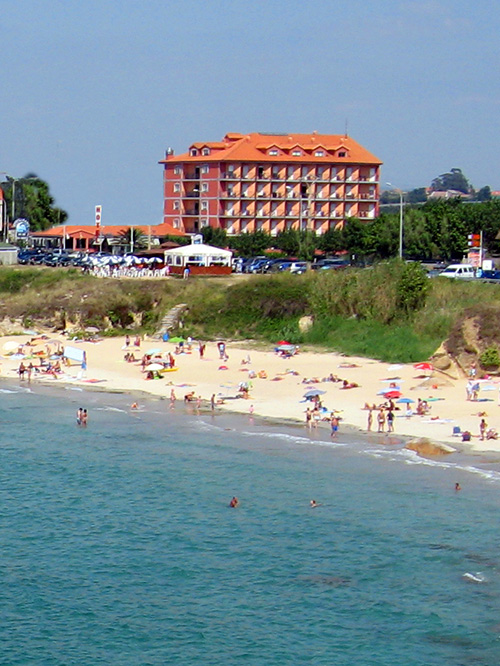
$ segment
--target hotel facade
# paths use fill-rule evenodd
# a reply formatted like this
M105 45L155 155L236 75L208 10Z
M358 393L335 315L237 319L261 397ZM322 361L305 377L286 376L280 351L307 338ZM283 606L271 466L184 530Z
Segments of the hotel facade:
M314 134L247 134L229 133L219 142L198 142L191 145L186 153L176 156L170 148L161 163L164 167L164 222L185 233L196 233L206 226L223 229L230 235L258 231L263 231L274 235L289 229L312 230L321 235L330 229L341 228L350 216L370 221L378 215L380 160L348 136Z

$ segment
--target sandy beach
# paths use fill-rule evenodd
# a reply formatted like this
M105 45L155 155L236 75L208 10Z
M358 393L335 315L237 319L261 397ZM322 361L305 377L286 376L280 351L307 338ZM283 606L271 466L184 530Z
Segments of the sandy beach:
M500 452L500 440L480 440L480 422L483 417L489 428L500 429L499 378L480 380L481 389L477 401L466 400L466 378L454 378L437 371L424 371L411 365L392 365L365 358L347 357L333 353L316 353L302 350L288 359L279 355L270 347L268 351L256 350L239 343L226 343L227 360L221 360L216 342L208 342L202 359L199 354L198 343L194 341L190 352L184 344L184 353L175 353L176 344L152 339L142 340L140 348L134 347L134 338L127 349L124 337L82 342L69 341L63 336L51 336L49 348L46 340L34 339L34 346L25 346L34 336L28 335L0 337L1 377L17 380L19 364L40 366L40 356L56 350L56 339L63 347L69 345L86 351L87 368L84 372L79 364L63 365L62 372L54 376L43 372L32 372L31 383L69 383L106 390L141 391L170 400L172 389L177 400L183 401L186 394L192 393L195 405L201 404L206 410L214 393L217 402L216 409L305 423L305 412L313 404L304 397L307 391L325 391L319 396L323 406L321 417L327 420L333 410L340 418L340 432L345 424L367 431L368 411L364 405L379 405L386 402L382 391L395 387L400 389L401 398L411 400L409 413L405 403L396 403L394 430L396 434L446 443L455 448L472 452L491 451ZM164 359L171 353L175 360L175 371L161 373L160 379L146 379L147 373L142 371L140 360L145 353L154 350L152 361ZM415 414L418 399L427 400L430 411L422 416ZM452 434L455 427L471 432L471 443L463 443L461 436ZM248 397L241 397L238 387L243 382L249 382ZM138 361L128 363L123 357L130 350ZM377 432L377 413L373 412L372 432ZM331 374L342 381L325 381ZM343 381L357 386L343 389ZM27 386L27 378L21 382Z

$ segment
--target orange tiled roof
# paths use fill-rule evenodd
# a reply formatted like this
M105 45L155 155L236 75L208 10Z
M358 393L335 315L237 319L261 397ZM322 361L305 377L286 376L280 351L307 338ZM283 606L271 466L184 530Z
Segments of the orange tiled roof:
M32 232L31 236L51 237L55 236L59 237L66 236L95 237L96 233L96 227L87 225L59 225L43 231ZM185 234L166 222L156 225L133 225L134 228L139 230L146 235L150 234L157 237L164 236L184 236ZM106 225L101 227L100 232L102 236L118 236L123 232L128 230L132 225Z
M197 162L201 159L206 162L215 161L273 161L302 162L310 160L317 162L341 162L361 164L381 165L381 161L349 136L339 135L330 135L314 133L308 134L271 134L253 133L246 135L234 133L227 133L222 142L201 142L193 143L189 150L194 148L198 151L202 148L206 147L211 149L211 155L192 155L188 152L177 156L170 156L159 163L186 162ZM326 154L321 158L314 155L315 150L323 150ZM270 148L279 150L279 155L268 155ZM302 154L296 156L292 155L292 150L300 150ZM338 156L338 150L347 154L343 157Z

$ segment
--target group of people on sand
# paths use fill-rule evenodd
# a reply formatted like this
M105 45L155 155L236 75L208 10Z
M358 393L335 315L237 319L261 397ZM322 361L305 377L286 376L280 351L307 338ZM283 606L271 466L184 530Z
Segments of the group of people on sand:
M341 383L340 389L347 389L356 388L360 386L355 382L350 381L346 379L343 379L332 373L330 375L321 379L317 377L308 378L304 378L302 381L303 384L314 384L322 382L328 382Z

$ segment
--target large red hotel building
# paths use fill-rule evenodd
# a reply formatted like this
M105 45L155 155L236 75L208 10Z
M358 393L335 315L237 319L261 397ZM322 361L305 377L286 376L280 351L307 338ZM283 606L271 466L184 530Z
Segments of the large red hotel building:
M188 152L176 156L170 148L161 163L164 167L164 221L180 231L193 234L206 226L225 229L229 235L261 230L274 235L287 229L309 229L321 234L332 228L341 228L347 218L352 217L369 220L375 218L378 212L380 160L348 136L313 134L274 134L254 133L250 134L228 133L221 142L198 142L191 145Z

